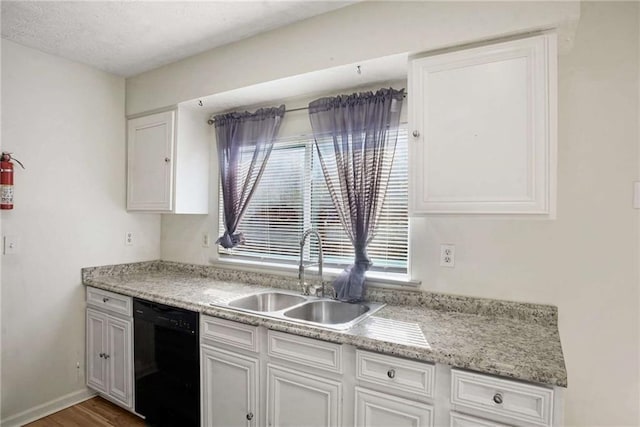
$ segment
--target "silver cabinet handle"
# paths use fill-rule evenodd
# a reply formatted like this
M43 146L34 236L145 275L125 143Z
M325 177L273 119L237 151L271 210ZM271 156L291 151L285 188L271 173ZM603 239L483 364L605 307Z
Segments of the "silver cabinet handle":
M104 356L105 359L109 359L110 357L110 355L105 353Z
M389 369L387 373L388 378L392 379L395 378L395 374L396 374L394 369Z
M250 412L246 415L246 419L250 421L253 419L254 415L252 412Z
M412 133L412 135L414 138L418 138L420 136L420 132L418 130L414 130Z
M168 163L170 162L170 158L169 157L165 157L164 160L167 164Z
M502 404L503 402L503 397L500 393L496 393L493 397L493 401L497 404Z
M104 357L104 353L99 353L99 357L102 358Z
M109 298L105 297L103 299L103 303L107 303L109 300Z

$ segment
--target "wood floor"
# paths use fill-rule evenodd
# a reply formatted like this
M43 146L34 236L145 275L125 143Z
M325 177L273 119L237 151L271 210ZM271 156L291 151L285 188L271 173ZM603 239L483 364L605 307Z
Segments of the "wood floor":
M145 426L144 420L132 414L100 397L95 397L88 400L53 414L29 424L23 427L56 427L60 426L69 427L130 427Z

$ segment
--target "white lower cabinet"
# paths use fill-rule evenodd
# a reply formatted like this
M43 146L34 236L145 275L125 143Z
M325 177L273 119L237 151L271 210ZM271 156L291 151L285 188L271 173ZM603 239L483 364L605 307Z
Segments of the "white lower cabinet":
M248 427L338 427L343 426L372 427L508 427L550 427L562 425L562 389L533 384L455 369L445 365L429 363L358 349L350 345L334 343L202 315L201 320L202 424L207 427L243 426ZM91 377L97 388L109 376L97 368ZM105 319L92 319L94 329L100 330ZM100 339L94 340L90 331L89 340L99 346Z
M353 370L349 369L352 352L344 351L348 346L300 336L268 330L266 341L267 353L266 426L271 427L331 427L352 424L346 421L351 419L344 411L345 406L353 406L344 402L344 388L349 389L350 379L353 375ZM351 399L351 392L347 398Z
M119 319L112 316L107 316L107 346L104 358L106 359L108 379L107 394L127 407L132 407L133 399L133 367L131 363L132 357L132 350L131 346L132 338L132 321Z
M498 423L493 421L483 419L467 415L454 412L450 412L450 427L508 427L507 425Z
M376 426L413 427L426 427L434 425L434 408L432 404L434 395L435 383L435 365L356 349L356 365L355 376L360 386L355 387L355 425L370 427Z
M258 391L260 364L258 357L253 357L205 345L201 345L202 385L202 425L208 427L247 426L247 427L256 425L259 418L258 405L259 396Z
M451 404L454 410L472 415L477 415L496 424L477 424L481 425L500 425L504 424L523 427L534 426L549 427L561 424L559 413L554 408L556 401L554 389L537 385L529 384L456 369L451 369Z
M87 309L86 317L87 321L87 386L94 389L113 401L132 410L133 406L132 327L132 320L119 318L106 313L91 309Z
M107 319L105 314L92 310L88 309L86 313L87 349L87 385L95 390L103 393L107 393L107 365L103 357L105 353L106 345L106 341Z
M359 387L356 387L355 394L355 425L366 427L428 427L433 425L433 408L429 405L400 397Z
M268 364L267 371L267 426L272 427L325 427L340 426L342 415L341 407L342 399L342 386L340 382L324 378L320 375L315 375L271 364Z

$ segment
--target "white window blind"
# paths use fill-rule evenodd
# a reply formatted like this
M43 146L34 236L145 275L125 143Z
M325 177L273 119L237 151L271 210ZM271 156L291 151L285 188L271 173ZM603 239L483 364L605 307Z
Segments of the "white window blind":
M309 228L315 228L323 238L325 266L344 267L353 263L354 254L352 246L335 212L313 144L313 138L308 136L277 140L263 175L237 231L245 234L246 243L230 250L218 246L220 257L236 257L274 263L297 263L299 256L299 241L304 231ZM386 197L375 236L369 245L367 252L373 264L371 270L406 274L408 255L408 146L407 130L403 127L399 132L395 156ZM224 232L222 202L219 196L220 235ZM315 243L310 254L313 259L317 256Z

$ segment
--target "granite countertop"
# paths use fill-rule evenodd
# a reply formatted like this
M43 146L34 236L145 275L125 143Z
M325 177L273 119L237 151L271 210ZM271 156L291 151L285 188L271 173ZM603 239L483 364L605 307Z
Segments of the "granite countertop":
M297 290L297 280L293 278L259 273L251 273L205 266L159 261L86 268L82 270L83 284L130 296L187 309L213 316L327 341L354 345L359 348L429 362L441 363L460 368L553 386L567 387L567 376L557 324L557 308L550 306L500 301L427 292L368 288L367 300L388 303L384 308L349 330L337 331L270 318L210 305L237 297L272 288Z

